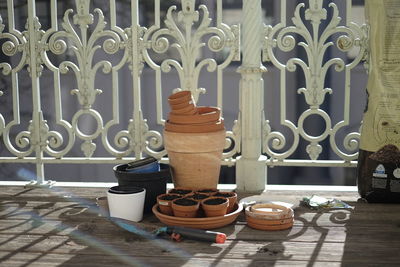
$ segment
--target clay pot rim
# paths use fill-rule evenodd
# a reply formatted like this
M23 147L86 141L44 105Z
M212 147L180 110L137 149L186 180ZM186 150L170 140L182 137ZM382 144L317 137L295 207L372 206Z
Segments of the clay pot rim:
M172 109L170 113L173 114L177 115L181 114L193 115L198 113L196 106L192 103L193 104L189 104L182 108L178 109Z
M219 191L213 196L218 196L218 194L228 194L231 196L221 196L227 198L237 197L237 193L236 192L226 191Z
M181 103L173 104L170 103L170 106L171 110L179 110L184 108L192 104L196 107L196 106L193 100L192 99L188 101L186 101Z
M294 221L295 220L290 221L289 223L273 225L267 224L265 224L265 220L264 220L253 218L249 220L248 221L248 217L246 215L247 226L248 226L255 229L268 231L272 231L285 230L290 228L293 227Z
M161 197L168 195L172 195L180 197L178 198L183 198L181 197L183 196L175 193L163 193L165 194L161 194L157 196L157 200L165 201L169 201L171 202L176 199L179 199L177 198L171 200L161 199Z
M183 196L185 196L194 192L191 188L181 187L174 187L176 188L172 188L167 191L167 193L172 194L177 194ZM172 190L181 190L190 191L190 192L183 194L175 193L171 193Z
M245 208L245 212L246 216L248 216L259 219L270 220L276 220L283 219L294 218L294 213L293 209L289 208L289 213L273 214L269 214L265 212L264 213L254 212L251 211L250 206L248 206Z
M176 124L170 123L168 120L165 124L165 130L169 132L186 133L200 133L217 132L225 129L224 125L224 121L225 120L221 119L216 122L207 123L191 124Z
M175 124L194 124L207 123L216 122L221 119L220 116L220 110L219 108L207 107L199 107L197 108L198 114L191 115L183 114L176 114L170 113L168 119L169 122Z
M228 205L229 204L229 200L225 197L218 197L210 196L210 197L201 201L201 205L204 206L210 207L208 206L214 207L222 205L222 206L226 204ZM224 201L223 203L217 204L208 204L204 202L206 202L214 199L223 199Z
M251 222L257 224L269 226L285 225L294 222L294 217L289 218L275 219L264 219L256 217L253 217L246 215L246 220L247 222Z
M179 103L176 101L181 100L186 100L188 98L192 98L192 94L191 91L187 90L183 90L172 94L168 97L168 101L171 103Z
M192 199L189 199L182 197L181 198L175 199L172 201L172 205L173 205L181 207L189 207L194 206L198 205L196 206L200 205L200 202L196 200ZM181 205L178 203L176 203L176 201L181 200L184 199L196 202L195 204L191 205Z

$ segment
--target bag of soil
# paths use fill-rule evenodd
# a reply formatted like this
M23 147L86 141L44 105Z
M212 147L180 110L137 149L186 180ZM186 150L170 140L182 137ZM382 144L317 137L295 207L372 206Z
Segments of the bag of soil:
M400 151L395 145L385 145L384 147L369 156L365 162L368 166L368 168L364 174L363 184L365 193L365 197L368 202L379 203L400 203Z
M365 198L370 202L400 202L400 192L397 188L397 177L392 173L399 168L398 158L387 159L387 155L399 157L397 152L400 147L400 34L400 0L366 0L365 4L366 18L369 29L369 41L370 45L369 62L369 72L367 88L368 101L366 110L364 114L361 134L357 173L358 190L361 196Z

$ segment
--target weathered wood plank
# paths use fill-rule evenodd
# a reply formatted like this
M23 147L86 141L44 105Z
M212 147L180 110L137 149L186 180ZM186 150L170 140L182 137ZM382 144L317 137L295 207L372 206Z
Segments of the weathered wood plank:
M329 210L317 211L301 206L295 208L295 226L290 230L274 232L259 231L246 227L244 215L239 216L238 221L234 224L218 229L228 235L226 244L211 244L189 240L179 243L175 243L165 240L150 241L146 238L131 234L119 228L104 218L98 216L94 202L95 196L104 195L105 190L101 188L36 189L28 190L16 187L2 187L0 194L0 266L78 266L82 265L105 266L144 264L151 266L236 266L370 266L396 266L400 261L400 205L368 204L357 201L358 197L355 192L335 192L273 191L265 195L270 199L290 202L297 205L302 197L316 194L327 197L335 197L343 200L354 206L354 210ZM162 225L152 214L138 225L149 231Z
M348 226L338 227L334 226L320 227L304 227L296 224L292 229L283 231L275 231L269 232L252 229L243 224L241 225L233 225L217 229L227 234L229 240L235 240L237 239L251 241L255 241L288 240L300 242L318 242L323 238L325 242L343 242L347 239L351 239L352 242L369 242L374 239L374 242L391 243L397 244L400 240L400 228L395 225L385 225L385 227L378 225L374 227L368 226ZM111 223L106 221L89 221L71 225L65 224L61 221L41 222L30 220L23 221L19 220L0 220L0 235L15 235L19 234L40 235L48 234L50 232L54 235L65 236L76 230L87 232L96 237L105 238L116 235L126 235L126 231ZM138 224L144 230L151 231L162 224Z
M376 226L396 226L400 225L400 205L373 205L362 203L354 203L355 210L336 210L316 211L303 207L299 207L295 209L295 226L309 227L314 225L324 227L336 226L340 227L343 225L349 226L353 225ZM18 202L10 201L0 201L0 220L6 220L10 219L15 220L60 220L70 224L77 224L80 222L105 220L97 215L98 209L93 203L89 205L83 205L79 203L61 202L51 202L47 201L39 202L28 202L28 204L22 204ZM153 224L159 222L153 215L146 215L144 221ZM238 224L245 224L245 219L243 215L238 218Z
M64 254L42 253L23 252L13 255L5 261L0 262L0 266L25 266L28 262L30 267L46 267L61 266L65 267L88 266L98 267L111 266L164 266L168 267L185 266L195 267L198 266L202 267L207 266L231 267L258 266L310 266L308 261L297 261L269 259L266 256L263 260L243 259L215 258L198 258L194 257L186 260L175 261L168 257L148 257L122 258L106 255L99 255L95 257L88 255L70 255ZM329 263L321 261L314 261L311 265L317 267L338 266L342 266L339 261ZM6 256L5 252L0 252L0 258ZM362 266L374 266L366 264Z
M44 253L48 252L57 254L80 255L120 255L130 257L151 257L155 255L163 257L175 262L186 261L192 258L210 258L239 259L256 261L268 258L272 260L309 261L317 261L336 262L343 259L347 262L362 263L394 264L400 261L399 249L400 245L390 246L382 243L374 244L373 253L371 253L371 244L348 242L339 243L319 241L321 242L281 242L277 241L267 242L255 241L249 242L237 240L229 241L224 244L210 244L192 241L187 241L180 243L165 242L159 243L148 241L136 241L108 240L104 243L99 240L75 240L67 237L53 236L34 237L28 236L17 236L10 237L0 236L0 251L10 253L0 260L6 260L16 253L21 252Z

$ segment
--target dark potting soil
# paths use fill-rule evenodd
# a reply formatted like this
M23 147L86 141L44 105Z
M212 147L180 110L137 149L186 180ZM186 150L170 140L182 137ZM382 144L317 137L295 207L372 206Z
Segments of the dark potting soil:
M234 194L226 193L219 192L213 196L220 197L225 197L226 198L234 196L232 195Z
M178 199L174 201L175 204L183 206L190 206L197 205L198 202L197 201L185 198L180 198L182 199Z
M169 192L169 193L174 194L184 195L188 194L192 192L191 190L179 189L171 189Z
M166 194L168 195L161 196L160 199L163 200L173 200L181 197L181 195L175 194Z
M192 198L196 200L202 200L208 198L209 196L205 194L194 194L189 197Z
M203 190L199 190L196 192L203 193L211 193L216 192L219 190L209 189L201 189Z
M389 163L400 164L400 151L397 147L397 146L390 144L384 146L376 152L372 154L369 158L376 161L383 163Z
M204 202L205 204L210 205L218 205L223 203L226 202L226 199L222 198L211 198L213 199L205 200Z

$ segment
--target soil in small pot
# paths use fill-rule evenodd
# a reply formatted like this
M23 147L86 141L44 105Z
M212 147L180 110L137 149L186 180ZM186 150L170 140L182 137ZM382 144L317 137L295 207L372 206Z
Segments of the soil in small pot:
M184 195L188 194L192 192L192 190L186 189L172 189L168 192L171 194L175 194Z
M209 205L219 205L224 203L227 201L223 198L214 198L204 201L204 204Z
M202 193L210 195L212 195L218 192L218 190L216 189L199 189L201 190L197 190L196 193Z
M194 200L186 198L181 198L183 199L179 199L173 202L177 205L184 206L193 206L198 204L198 202Z
M175 194L165 194L165 195L158 198L161 200L165 200L169 201L179 198L181 198L181 195Z
M196 194L190 195L187 197L195 200L202 200L207 198L210 197L206 194L194 193Z
M225 192L219 192L217 193L213 196L218 197L224 197L226 198L231 197L234 195L231 193L227 192L223 193Z

